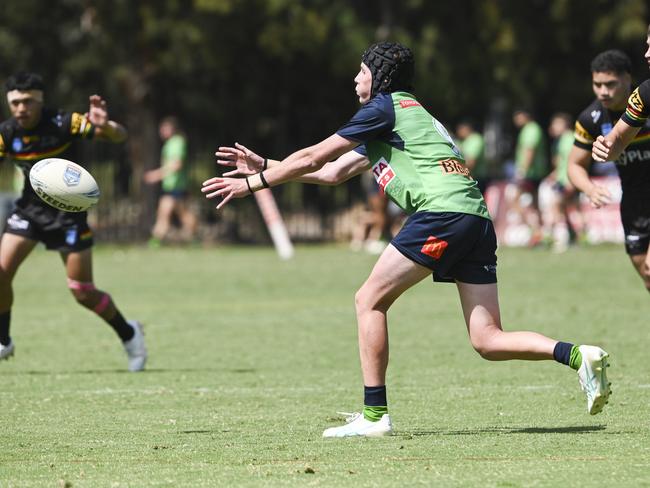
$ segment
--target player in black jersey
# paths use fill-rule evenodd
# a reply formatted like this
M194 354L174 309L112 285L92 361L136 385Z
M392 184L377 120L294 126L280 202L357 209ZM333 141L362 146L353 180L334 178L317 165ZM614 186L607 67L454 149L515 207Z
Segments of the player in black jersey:
M569 156L569 176L574 186L586 194L594 207L598 208L610 201L611 197L607 189L596 184L590 179L587 171L592 161L592 146L599 137L609 134L625 110L632 90L631 79L631 62L625 54L615 49L598 54L592 63L592 83L597 99L580 114L576 123L574 146ZM620 210L625 236L625 247L632 263L644 282L646 287L650 292L650 274L645 265L650 239L650 123L640 123L640 128L630 145L615 163L621 181L622 195Z
M610 133L598 136L592 147L592 156L597 161L617 160L629 164L640 164L647 167L650 163L650 78L636 88L628 99L626 110ZM636 258L635 265L644 281L646 287L650 292L650 254L648 250L648 244L650 240L650 211L647 204L650 200L650 196L641 202L646 203L643 215L645 226L638 234L638 240L647 250ZM650 25L648 25L647 40L648 48L645 53L645 58L650 68ZM649 188L646 184L645 188L646 196Z
M44 85L41 77L33 73L17 73L6 81L7 100L12 117L0 124L0 160L10 156L25 174L25 180L22 196L17 200L14 212L8 219L0 243L0 359L6 359L13 355L15 347L9 333L13 297L12 282L18 268L39 242L43 242L47 249L60 251L66 270L68 286L78 303L94 312L111 325L122 341L128 356L129 371L143 370L147 355L140 323L136 321L126 321L115 305L109 294L94 287L92 271L92 256L93 234L87 223L87 212L66 213L49 206L36 195L29 182L29 170L39 160L49 157L66 157L68 149L75 140L80 138L104 140L115 143L123 142L127 136L125 128L108 118L106 102L98 95L91 96L88 114L47 109L43 107Z

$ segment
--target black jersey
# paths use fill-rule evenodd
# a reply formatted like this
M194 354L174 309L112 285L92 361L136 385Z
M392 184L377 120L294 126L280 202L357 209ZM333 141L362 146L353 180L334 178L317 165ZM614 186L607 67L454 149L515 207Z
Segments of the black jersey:
M633 208L631 207L644 208L646 214L650 213L650 120L646 120L642 123L638 124L641 128L638 134L621 155L615 163L621 180L622 194L622 207ZM599 101L595 99L579 116L575 125L575 145L591 152L592 144L599 135L607 135L621 116L623 112L614 112L604 108Z
M0 124L0 160L10 157L23 172L25 180L21 198L18 202L18 206L41 207L40 213L48 214L50 218L56 218L61 211L55 209L46 204L36 195L29 181L29 172L32 166L41 159L52 157L66 157L74 139L81 138L90 138L94 136L95 128L85 115L78 113L43 109L41 119L36 127L29 129L22 128L13 117Z

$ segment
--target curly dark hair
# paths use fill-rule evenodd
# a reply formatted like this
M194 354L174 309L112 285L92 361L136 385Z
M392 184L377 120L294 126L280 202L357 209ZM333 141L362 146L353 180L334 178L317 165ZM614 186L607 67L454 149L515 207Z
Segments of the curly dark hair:
M619 50L613 49L599 53L591 62L591 73L601 72L612 72L618 74L631 73L631 60L625 53Z

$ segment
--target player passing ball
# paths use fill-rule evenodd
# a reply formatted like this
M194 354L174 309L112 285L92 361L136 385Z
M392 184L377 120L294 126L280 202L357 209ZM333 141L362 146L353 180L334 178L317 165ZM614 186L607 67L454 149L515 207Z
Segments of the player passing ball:
M202 190L208 198L221 198L220 209L234 198L244 197L264 188L293 180L328 185L340 183L370 168L378 183L390 198L410 216L402 229L378 259L370 275L355 296L359 346L364 385L364 405L362 413L352 414L345 425L325 429L323 437L378 436L391 434L393 428L388 412L386 377L389 354L387 312L396 299L409 288L432 274L435 281L456 283L471 344L487 360L555 360L578 370L580 382L587 395L588 413L595 414L602 410L610 394L606 371L608 354L598 347L559 342L534 332L504 332L501 327L497 288L495 232L482 195L466 167L464 158L442 124L424 109L413 94L414 59L409 48L396 43L380 43L369 47L363 54L359 72L355 77L356 93L362 106L354 116L335 133L317 144L297 151L282 161L266 160L243 146L221 147L216 154L219 163L234 168L224 177L215 177L204 182Z

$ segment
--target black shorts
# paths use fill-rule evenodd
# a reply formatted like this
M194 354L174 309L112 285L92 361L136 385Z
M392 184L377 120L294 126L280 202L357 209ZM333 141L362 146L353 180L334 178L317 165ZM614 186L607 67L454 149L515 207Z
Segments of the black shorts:
M35 202L25 201L21 199L17 203L16 207L6 222L4 232L21 236L44 243L47 249L63 252L78 252L93 246L93 234L87 223L87 212L72 213L62 212Z
M409 217L401 230L390 243L409 259L432 270L434 282L452 282L457 281L473 284L488 284L497 282L496 266L497 262L496 254L497 242L492 220L473 215L451 212L418 212Z
M646 215L632 214L621 211L621 216L625 237L625 247L627 255L638 255L647 253L650 240L650 216Z

